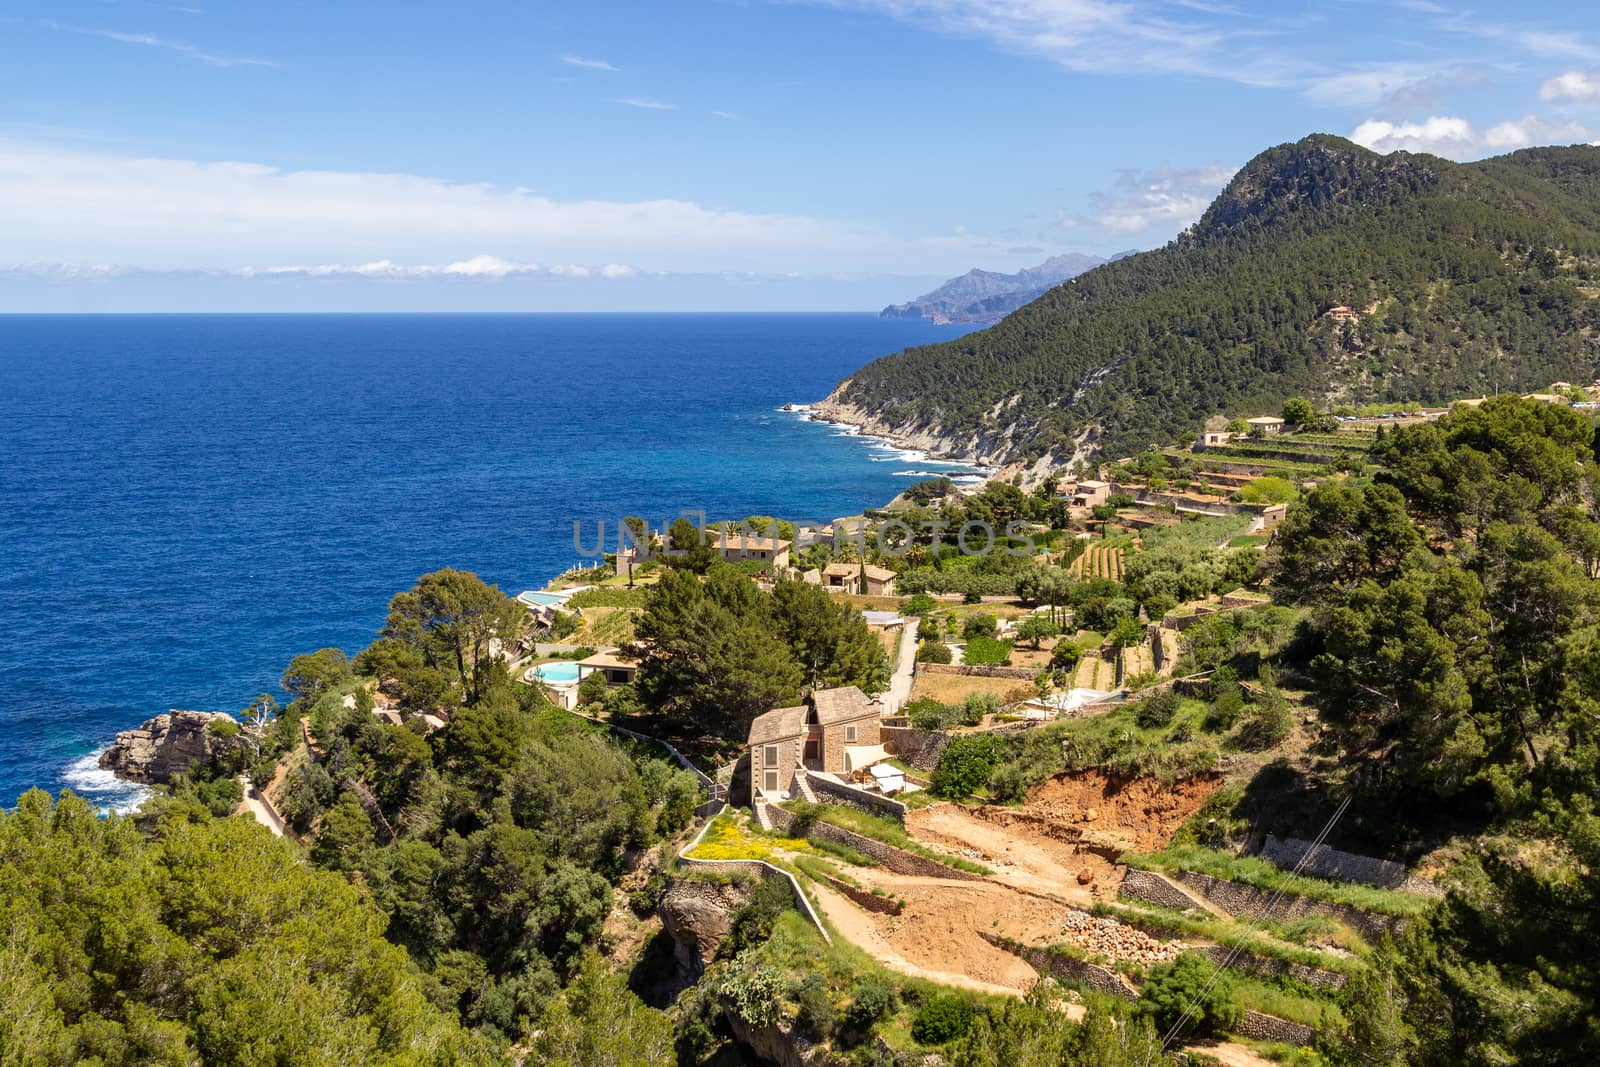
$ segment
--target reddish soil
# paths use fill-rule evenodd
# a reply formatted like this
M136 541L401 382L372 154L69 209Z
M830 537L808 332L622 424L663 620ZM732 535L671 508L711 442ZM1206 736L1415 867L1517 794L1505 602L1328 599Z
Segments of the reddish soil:
M1084 847L1067 827L1046 826L1043 833L1033 826L981 817L978 813L989 809L969 809L953 804L940 804L908 813L905 826L917 840L951 854L978 860L995 870L995 880L1025 891L1049 894L1085 907L1113 889L1120 880L1120 869L1103 854ZM1087 871L1089 883L1079 883L1078 876Z
M1095 769L1055 776L1032 790L1021 814L1037 825L1054 825L1070 833L1076 830L1086 842L1148 850L1164 848L1180 825L1224 785L1222 775L1202 775L1167 784L1149 778L1117 779ZM1005 809L985 809L1003 820Z

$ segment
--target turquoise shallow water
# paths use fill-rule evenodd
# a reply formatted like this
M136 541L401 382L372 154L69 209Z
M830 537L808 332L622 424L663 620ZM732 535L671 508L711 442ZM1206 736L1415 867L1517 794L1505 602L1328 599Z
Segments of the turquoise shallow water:
M275 683L290 656L325 645L360 649L382 624L387 598L426 571L447 565L472 569L513 595L575 562L573 521L592 539L595 522L639 513L657 522L690 508L719 518L774 512L799 521L825 519L885 501L919 473L950 469L777 410L785 402L814 400L861 363L908 345L954 337L961 329L865 315L691 315L129 316L0 317L0 597L6 605L0 650L0 804L32 785L75 788L112 807L133 802L138 791L94 770L93 758L115 732L171 707L235 710Z

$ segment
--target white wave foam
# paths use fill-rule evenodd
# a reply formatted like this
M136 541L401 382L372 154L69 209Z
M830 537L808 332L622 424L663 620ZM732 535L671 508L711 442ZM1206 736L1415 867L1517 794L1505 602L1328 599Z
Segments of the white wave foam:
M63 773L63 780L73 791L93 803L103 811L123 813L134 811L152 794L146 786L117 778L113 773L98 766L99 757L106 750L102 748L73 761Z

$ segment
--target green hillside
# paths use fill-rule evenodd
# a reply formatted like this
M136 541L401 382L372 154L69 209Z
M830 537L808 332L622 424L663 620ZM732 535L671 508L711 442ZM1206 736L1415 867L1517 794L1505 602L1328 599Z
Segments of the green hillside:
M986 331L881 358L841 383L831 398L902 432L923 434L1000 459L1071 453L1073 440L1117 454L1170 437L1217 413L1274 410L1286 397L1301 394L1333 401L1437 400L1594 379L1600 355L1592 336L1600 318L1600 147L1540 148L1467 165L1407 152L1381 156L1340 138L1319 135L1263 152L1238 173L1198 223L1166 247L1105 265L1061 285Z

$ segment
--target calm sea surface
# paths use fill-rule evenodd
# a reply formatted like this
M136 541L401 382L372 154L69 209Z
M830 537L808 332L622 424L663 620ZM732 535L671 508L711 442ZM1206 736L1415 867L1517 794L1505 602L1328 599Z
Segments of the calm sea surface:
M129 804L139 792L94 769L94 756L116 732L172 707L235 710L275 683L292 654L330 645L358 651L382 624L388 597L438 566L469 568L510 593L538 585L576 560L571 526L642 513L656 523L689 507L718 518L763 513L816 521L884 502L918 473L949 468L777 410L783 403L814 400L861 363L904 346L955 337L962 329L863 315L683 315L176 316L0 317L0 795L4 805L29 786L76 789L111 807Z

